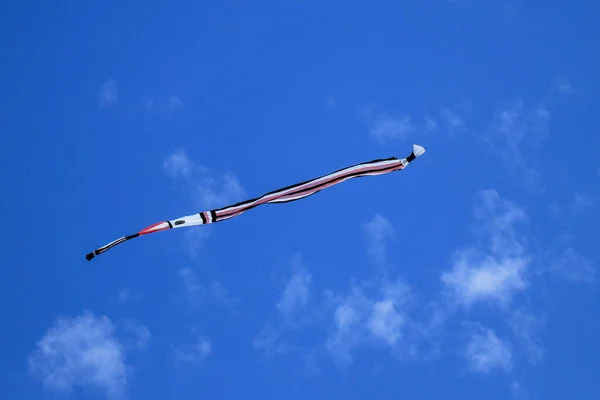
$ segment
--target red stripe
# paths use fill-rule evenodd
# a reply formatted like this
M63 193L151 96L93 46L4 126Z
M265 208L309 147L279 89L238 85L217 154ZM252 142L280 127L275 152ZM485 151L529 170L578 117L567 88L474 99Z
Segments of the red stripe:
M153 230L155 227L160 225L164 223L164 221L162 222L156 223L147 227L139 232L140 235L143 235L161 231L169 229L168 225L166 228L158 229Z

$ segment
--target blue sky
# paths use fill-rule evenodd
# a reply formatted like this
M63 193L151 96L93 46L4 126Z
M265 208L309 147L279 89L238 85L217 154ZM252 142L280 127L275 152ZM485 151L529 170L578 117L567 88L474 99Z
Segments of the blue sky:
M4 399L308 399L425 399L440 398L533 399L598 399L599 344L598 235L600 189L599 126L596 116L600 95L597 6L590 2L429 0L398 2L149 2L60 3L4 2L0 20L2 95L1 115L3 255L0 297L3 323L0 332L0 397ZM262 206L220 224L154 234L122 245L88 263L83 256L96 247L157 222L224 205L373 158L408 156L413 143L425 146L428 152L405 170L388 175L352 180L295 203Z

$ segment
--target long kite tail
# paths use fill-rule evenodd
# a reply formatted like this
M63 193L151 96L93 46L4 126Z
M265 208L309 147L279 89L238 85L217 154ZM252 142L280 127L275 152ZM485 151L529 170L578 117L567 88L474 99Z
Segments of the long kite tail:
M352 178L384 174L403 169L411 162L425 152L424 148L418 145L413 145L411 154L407 158L399 159L394 157L369 161L344 168L326 175L270 192L260 197L251 199L221 208L202 212L172 220L165 221L154 224L134 234L122 237L99 248L86 255L88 261L121 243L144 235L174 228L202 225L218 222L235 217L246 211L263 204L292 202L312 195L326 188Z

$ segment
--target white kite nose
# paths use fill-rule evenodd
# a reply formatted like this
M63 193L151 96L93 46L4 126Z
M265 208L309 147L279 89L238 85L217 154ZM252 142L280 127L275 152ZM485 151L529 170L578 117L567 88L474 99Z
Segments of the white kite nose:
M415 157L419 157L421 155L425 153L425 148L421 146L414 144L413 143L412 151Z

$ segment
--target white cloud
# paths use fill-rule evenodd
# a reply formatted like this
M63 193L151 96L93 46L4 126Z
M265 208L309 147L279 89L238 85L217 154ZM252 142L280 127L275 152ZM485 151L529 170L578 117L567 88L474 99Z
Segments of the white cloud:
M300 266L292 275L288 281L283 291L279 300L276 305L277 309L281 312L284 317L289 318L295 314L305 310L309 299L310 290L311 276L304 267Z
M326 353L337 362L348 363L352 361L354 351L359 347L366 346L387 349L396 357L410 356L415 357L420 355L419 341L429 335L431 327L414 322L409 316L409 309L413 300L412 289L399 277L390 280L386 270L383 274L378 272L375 279L358 282L352 281L348 292L336 293L331 290L324 291L324 303L311 302L312 295L311 290L312 277L296 256L294 261L295 267L281 294L276 306L281 313L277 323L268 324L254 339L254 346L271 354L289 354L294 352L304 357L308 352L287 341L287 335L300 329L312 329L321 330L321 323L327 323L330 327L322 344ZM363 227L368 237L368 251L376 264L386 259L386 242L395 231L389 221L378 213ZM314 366L315 359L311 359L310 363Z
M529 399L529 397L527 393L520 382L516 381L512 381L509 387L512 395L512 396L518 399Z
M325 106L327 109L331 109L335 108L337 102L336 101L335 97L331 96L327 96L325 99Z
M597 197L585 192L579 191L575 191L572 195L568 204L562 204L557 201L553 201L549 207L549 211L555 216L568 223L576 217L581 217L587 215L590 211L594 211L598 200Z
M432 132L436 130L437 128L437 123L435 119L428 115L426 115L425 118L425 124L424 131L427 132Z
M233 174L228 171L219 177L212 174L208 168L196 162L182 149L178 149L167 156L163 162L163 167L167 175L183 187L185 195L190 201L193 207L204 210L208 210L226 206L233 203L240 201L246 197L246 193L241 184ZM195 256L210 235L211 228L210 224L196 227L187 228L184 234L183 243L191 257Z
M462 131L466 130L466 125L464 119L456 112L447 108L443 108L441 112L442 113L442 117L445 121L448 127L451 132Z
M166 99L162 98L159 101L152 97L148 98L144 101L144 106L146 110L150 113L154 114L165 115L178 109L183 107L183 102L178 96L174 95L169 95Z
M367 294L369 284L360 286L353 284L348 294L335 296L329 292L330 303L334 305L332 314L333 320L333 331L325 343L327 351L337 360L344 363L352 362L352 351L359 346L364 345L383 343L392 349L405 350L397 346L411 322L406 309L411 296L411 290L401 279L394 281L382 281L376 283L377 293L373 295ZM411 348L408 344L405 348Z
M224 206L242 200L247 194L235 176L229 172L224 173L221 177L217 177L211 174L209 169L197 163L190 158L184 150L179 149L167 156L163 164L166 173L172 178L181 178L185 179L187 190L191 197L193 205L204 209L211 209Z
M257 334L253 340L253 345L255 349L264 351L265 353L270 355L275 354L287 354L290 348L290 345L280 340L283 332L283 329L272 324L268 324Z
M46 388L60 392L69 393L77 386L85 387L90 386L104 391L108 398L116 398L124 396L128 382L128 367L125 361L124 348L115 335L115 328L108 317L97 317L91 313L87 312L79 316L70 319L62 318L56 321L55 325L48 330L42 339L38 342L35 350L29 358L29 366L33 374L42 381Z
M487 190L480 193L480 205L476 210L475 214L478 224L475 231L481 235L487 246L483 246L476 244L456 252L453 258L452 269L441 274L441 279L447 289L459 304L468 306L480 301L488 301L495 302L501 305L507 305L515 293L522 291L528 287L526 279L526 270L531 260L531 256L525 251L524 245L516 233L514 225L527 219L523 210L513 203L500 197L496 190Z
M184 245L191 256L195 257L198 252L202 247L204 243L210 236L211 232L210 227L204 226L191 226L193 227L188 227L183 236Z
M571 211L576 214L579 214L588 210L595 205L595 201L594 197L587 193L577 191L574 193L573 198L571 205Z
M373 125L369 132L370 135L377 140L382 143L392 139L398 139L405 140L409 134L414 132L415 130L410 116L404 116L399 118L395 118L385 113L378 113L373 119Z
M575 91L568 77L564 77L559 79L557 83L556 88L557 89L559 94L566 95L571 95L575 93Z
M173 178L189 178L194 172L196 168L194 163L184 150L179 149L167 156L163 163L163 166L169 176Z
M124 304L139 300L143 297L138 293L133 292L130 288L125 288L118 292L117 301L122 304Z
M120 291L118 297L118 301L121 303L126 303L131 297L131 293L130 289L126 288Z
M246 196L246 192L233 174L226 173L219 179L212 177L206 177L200 180L197 185L195 191L195 197L197 206L207 209L222 207L241 200Z
M528 186L533 189L538 190L543 188L540 174L528 161L539 146L541 140L545 138L549 131L550 111L546 105L542 104L526 109L523 102L519 100L511 103L496 112L493 121L484 138L504 159L505 165L518 172Z
M447 272L442 275L442 280L446 286L452 289L458 301L468 306L478 301L486 300L495 301L505 304L510 300L514 292L521 291L527 286L523 276L523 272L528 262L520 258L498 260L491 257L480 258L478 254L464 252L454 262L451 272Z
M217 281L213 281L204 286L200 280L196 272L187 266L178 270L177 273L183 287L185 295L186 296L191 307L196 307L206 300L213 299L223 306L232 309L235 307L235 300L231 298L226 290L221 283Z
M192 298L196 299L195 298L203 289L198 280L196 273L190 267L185 267L178 270L177 274L181 281L187 294Z
M193 344L185 346L175 350L174 358L177 363L191 364L195 364L204 361L207 357L211 355L213 351L213 347L211 342L209 338L201 336L197 336Z
M357 346L382 344L400 352L406 351L414 344L406 345L404 349L397 345L405 335L407 329L417 327L408 316L408 306L413 297L410 287L400 278L393 280L387 279L387 270L382 274L377 273L377 278L372 281L352 282L350 290L347 294L335 295L331 291L326 291L326 295L333 322L333 329L325 344L327 350L336 360L347 363L352 360L352 352ZM394 236L394 228L388 219L377 212L363 227L367 235L367 251L378 267L385 267L387 263L387 248L389 240Z
M438 122L431 116L426 113L422 115L422 120L416 121L411 115L393 116L385 112L373 113L370 107L366 107L365 112L367 121L370 125L369 134L372 138L383 144L392 140L406 140L410 135L417 134L430 134L438 128ZM447 123L457 129L464 129L464 122L457 114L445 109L442 118L445 118Z
M199 356L203 359L207 357L212 353L212 345L210 341L204 338L200 338L197 343L196 342L195 348L199 354Z
M170 111L173 111L183 106L183 102L180 99L180 98L174 95L170 95L168 98L168 107Z
M389 299L376 301L372 308L372 313L367 323L367 327L372 335L381 339L391 346L395 345L401 336L401 330L407 321L406 316L398 312L393 301Z
M591 283L595 281L596 270L593 261L581 255L571 247L569 247L563 252L562 256L554 260L547 269L556 276L572 282L583 283Z
M499 338L493 330L481 326L480 329L472 334L466 348L464 355L469 365L470 370L477 373L488 374L493 370L498 369L507 371L511 369L512 365L512 352L509 344Z
M532 365L536 365L542 362L545 353L537 334L542 327L542 321L530 313L518 309L517 311L513 312L509 319L509 324L512 330L513 334L522 345Z
M126 320L124 324L124 328L133 335L136 347L141 349L146 348L150 340L151 336L149 329L135 320Z
M253 344L256 349L260 349L264 351L268 354L286 354L296 349L296 346L290 343L286 340L285 335L302 328L306 328L315 322L314 306L311 302L311 290L312 276L303 263L300 255L296 254L293 258L292 263L292 270L290 276L286 281L275 305L279 315L277 319L267 324L256 336L253 340Z
M394 236L394 230L390 221L377 212L373 217L364 227L368 237L368 254L373 257L377 265L381 266L386 263L388 241Z
M337 304L333 312L334 326L334 332L326 341L326 347L332 356L339 361L347 363L352 361L351 351L363 342L365 334L364 329L364 322L373 301L364 295L361 289L357 287L353 287L348 295L335 298L334 300Z
M102 105L108 105L113 103L117 101L118 97L118 88L116 80L112 78L108 78L105 82L98 93L98 99Z

